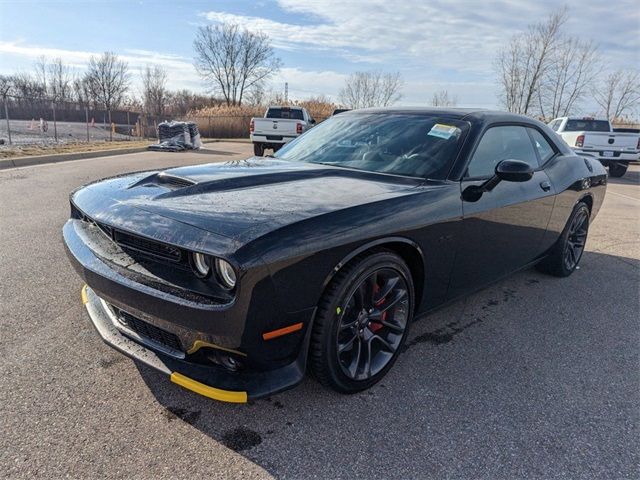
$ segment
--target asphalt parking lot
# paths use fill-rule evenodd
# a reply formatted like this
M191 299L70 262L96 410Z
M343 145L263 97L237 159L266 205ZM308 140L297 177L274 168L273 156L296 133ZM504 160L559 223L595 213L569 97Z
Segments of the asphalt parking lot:
M91 478L466 478L638 478L640 474L640 167L634 165L623 179L611 179L605 203L592 227L581 269L568 279L556 279L529 269L419 320L412 327L407 349L386 378L369 391L348 397L335 394L308 378L297 389L246 405L221 404L180 388L160 375L104 346L90 324L80 300L81 281L68 263L61 240L61 229L68 216L68 193L81 184L118 173L184 164L237 159L249 156L251 144L217 143L198 153L178 154L148 152L0 171L0 476L10 478L54 477Z

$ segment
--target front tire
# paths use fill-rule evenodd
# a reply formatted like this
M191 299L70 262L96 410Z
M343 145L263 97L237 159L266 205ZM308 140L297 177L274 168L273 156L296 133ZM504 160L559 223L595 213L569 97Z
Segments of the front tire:
M263 156L264 152L265 149L263 144L261 143L253 143L254 155L257 156Z
M574 209L560 237L548 256L537 265L538 270L559 277L566 277L572 274L577 268L583 254L587 238L589 225L590 213L588 206L584 202L579 202Z
M616 163L614 162L609 164L609 174L611 177L620 178L620 177L624 176L627 171L628 167L628 164Z
M406 339L414 309L414 287L410 272L404 261L397 255L388 251L379 251L372 254L358 257L342 268L327 288L319 304L313 327L309 359L311 370L320 383L342 393L354 393L367 389L382 379L396 360Z

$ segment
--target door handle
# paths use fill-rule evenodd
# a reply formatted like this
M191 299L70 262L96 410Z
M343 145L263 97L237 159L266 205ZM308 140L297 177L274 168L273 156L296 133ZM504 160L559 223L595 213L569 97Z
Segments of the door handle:
M547 192L551 189L551 185L549 181L544 181L540 183L540 186L543 191Z

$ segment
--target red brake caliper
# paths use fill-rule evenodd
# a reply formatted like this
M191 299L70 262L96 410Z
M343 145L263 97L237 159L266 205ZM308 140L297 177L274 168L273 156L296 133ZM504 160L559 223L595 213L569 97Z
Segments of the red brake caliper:
M369 326L369 329L374 333L384 327L381 323L375 322L372 321ZM380 290L380 288L376 283L374 286L374 296L378 294ZM375 302L374 306L377 308L382 304L384 299L380 299L379 301ZM381 317L381 321L385 321L387 316L388 312L384 312Z

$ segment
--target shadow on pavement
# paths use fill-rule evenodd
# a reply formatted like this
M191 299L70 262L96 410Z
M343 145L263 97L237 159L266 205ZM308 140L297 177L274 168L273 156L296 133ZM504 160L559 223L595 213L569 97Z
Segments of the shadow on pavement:
M482 291L419 319L412 326L405 351L385 379L369 390L356 395L341 395L325 389L310 377L294 390L244 405L225 404L206 399L170 383L167 377L138 363L138 371L160 404L166 408L167 421L184 421L220 443L241 454L276 476L299 478L360 476L365 478L438 477L487 478L556 477L561 471L571 476L606 476L615 471L621 478L636 471L639 415L637 407L639 331L637 327L640 261L586 251L580 271L563 280L527 269Z
M608 180L609 183L613 184L640 185L640 170L635 170L637 169L632 170L630 166L630 168L623 177L615 178L610 176Z

